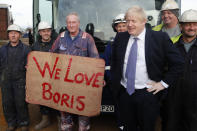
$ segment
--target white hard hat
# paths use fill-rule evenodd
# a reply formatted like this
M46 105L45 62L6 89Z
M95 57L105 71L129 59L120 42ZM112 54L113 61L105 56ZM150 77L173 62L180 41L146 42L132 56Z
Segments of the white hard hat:
M38 26L38 31L43 29L47 29L51 28L51 24L50 26L49 23L44 21L41 21Z
M173 0L166 0L163 4L161 8L161 11L168 10L179 9L179 7L177 3Z
M117 15L113 21L114 24L124 22L126 22L125 18L125 14L119 14L118 17Z
M119 23L123 23L121 22L126 23L125 16L125 14L118 14L120 15L116 16L114 20L113 19L112 27L115 33L116 32L117 32L116 28L114 27Z
M191 10L187 10L184 12L183 13L180 18L180 22L197 22L197 10L189 9Z
M8 33L10 31L17 31L21 33L21 29L18 25L14 24L10 25L7 29Z

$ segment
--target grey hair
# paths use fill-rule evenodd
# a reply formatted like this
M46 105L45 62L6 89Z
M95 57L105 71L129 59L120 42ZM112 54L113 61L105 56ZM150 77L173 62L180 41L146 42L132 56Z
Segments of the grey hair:
M66 21L67 21L68 17L69 16L73 15L77 17L78 21L80 21L80 18L77 12L73 12L69 13L66 17Z
M130 16L135 16L139 18L141 18L139 19L143 21L148 19L147 18L145 11L144 10L144 9L139 6L136 5L131 7L126 11L125 15L125 19L126 19Z

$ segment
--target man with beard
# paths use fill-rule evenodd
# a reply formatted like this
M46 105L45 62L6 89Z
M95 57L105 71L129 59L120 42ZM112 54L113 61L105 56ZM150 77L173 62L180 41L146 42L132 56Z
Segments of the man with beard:
M185 58L184 72L180 79L179 84L179 86L177 86L176 93L175 104L177 105L172 112L176 113L176 128L173 130L182 131L197 131L197 42L196 38L197 32L197 10L186 10L182 15L180 19L180 28L182 32L182 35L177 43L175 44L180 51L182 56Z
M52 35L52 30L51 25L48 25L50 24L44 21L43 21L39 23L38 28L39 35L38 40L32 47L32 50L35 51L49 52L50 48L51 50L52 45L55 40L55 38L53 34ZM42 116L42 120L35 126L35 129L38 130L42 129L50 125L51 121L50 120L49 115L52 114L56 113L56 110L50 108L45 106L40 106L40 111Z

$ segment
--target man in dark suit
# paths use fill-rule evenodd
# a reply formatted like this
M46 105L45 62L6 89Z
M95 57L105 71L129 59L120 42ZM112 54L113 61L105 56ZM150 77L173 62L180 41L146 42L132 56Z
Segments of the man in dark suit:
M146 20L146 15L143 9L139 6L135 6L128 9L125 16L127 23L128 32L119 33L116 37L114 43L112 51L112 63L111 68L112 80L111 87L115 98L120 108L121 118L124 123L124 131L154 131L156 119L158 118L159 114L159 103L158 96L163 92L161 91L165 89L172 85L176 80L176 79L182 71L182 65L185 63L179 52L174 46L172 42L166 33L160 32L155 32L151 30L145 28ZM167 63L168 65L168 72L164 74L164 68Z

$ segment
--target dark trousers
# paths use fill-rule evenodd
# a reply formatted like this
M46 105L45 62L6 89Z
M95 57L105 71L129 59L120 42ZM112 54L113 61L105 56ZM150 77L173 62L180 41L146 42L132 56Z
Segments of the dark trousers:
M155 125L157 117L158 119L159 113L159 102L157 96L153 95L153 94L146 91L146 89L143 89L135 90L135 93L130 96L126 91L127 90L123 87L121 87L121 90L120 95L118 101L121 118L122 122L123 120L124 127L124 131L154 131L155 129Z
M17 81L10 81L4 85L3 84L1 89L2 91L2 100L3 112L6 120L8 124L8 126L27 126L29 123L28 107L26 102L25 101L25 84L24 80L20 81L21 80Z
M120 115L119 105L117 104L115 104L115 112L117 124L118 127L120 127L124 125L122 124L123 122L122 123Z
M58 113L60 112L52 108L45 106L40 105L40 111L42 115L61 115Z
M180 122L179 131L197 131L197 105L197 100L195 100L196 102L191 102L191 103L189 102L193 100L191 99L191 100L187 102L189 103L184 103L180 106L181 110L180 108L181 111L180 116Z

